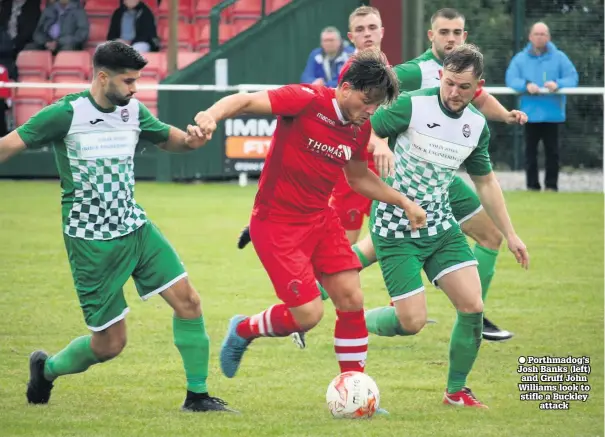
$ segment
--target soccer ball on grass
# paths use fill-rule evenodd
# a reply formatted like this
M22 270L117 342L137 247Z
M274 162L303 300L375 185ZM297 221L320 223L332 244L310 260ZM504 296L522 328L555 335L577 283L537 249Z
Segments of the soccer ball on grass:
M371 418L379 407L380 397L379 391L377 386L373 379L364 373L352 371L348 371L336 376L329 384L326 395L326 400L328 408L332 415L336 418Z

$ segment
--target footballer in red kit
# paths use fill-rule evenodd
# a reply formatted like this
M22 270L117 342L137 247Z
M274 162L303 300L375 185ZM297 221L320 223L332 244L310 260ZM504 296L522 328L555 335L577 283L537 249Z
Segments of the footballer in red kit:
M415 227L425 226L426 215L420 207L384 183L367 167L367 146L371 131L369 119L379 106L390 101L398 95L397 78L384 61L384 55L376 49L369 49L355 55L350 67L334 90L323 86L289 85L272 91L228 96L220 100L207 110L197 114L195 121L204 135L211 136L217 122L243 113L275 115L279 118L261 177L250 223L250 235L257 254L272 282L277 296L282 302L250 317L237 315L232 318L220 354L221 371L228 377L235 376L245 352L252 341L259 337L281 337L313 328L323 317L323 303L316 285L317 279L331 296L337 313L333 344L341 371L364 371L368 344L359 274L360 264L350 246L341 223L328 202L334 186L344 171L350 185L364 196L397 205L409 212Z

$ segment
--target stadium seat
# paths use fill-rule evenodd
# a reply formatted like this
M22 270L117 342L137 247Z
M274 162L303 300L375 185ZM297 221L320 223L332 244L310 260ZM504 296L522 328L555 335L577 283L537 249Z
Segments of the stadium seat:
M139 89L135 95L136 98L147 106L157 106L157 100L158 90L147 90ZM142 85L146 85L153 84L157 85L158 81L153 79L149 77L141 77L137 82L138 86Z
M178 69L182 69L194 62L198 59L202 57L205 53L191 52L183 51L179 51L177 59L177 63Z
M256 18L260 17L261 13L261 0L239 0L231 7L230 16L235 19L240 18Z
M51 71L51 79L55 80L56 77L61 76L68 76L72 77L72 81L77 79L84 80L89 78L91 67L91 61L90 54L86 51L60 51L56 56Z
M21 87L15 89L14 98L17 101L25 101L42 103L45 105L49 103L52 100L53 90L52 88L35 88ZM34 80L29 80L29 78L20 78L20 83L35 82L41 82L50 83L48 80L33 76L35 77L30 78Z
M209 25L200 28L197 35L196 42L196 48L198 51L202 49L210 46L210 34L211 26ZM234 26L230 24L221 23L219 26L219 44L222 44L231 38L234 34Z
M290 3L291 0L266 0L267 4L266 5L267 9L267 13L270 13L275 11L279 9L289 3Z
M193 46L193 40L192 36L193 32L193 25L185 23L180 23L177 30L178 40L178 45L179 49L183 49L192 50ZM163 21L158 24L158 34L160 38L161 42L161 47L166 48L168 44L169 34L169 27L167 21Z
M13 114L15 126L21 126L30 118L35 114L45 107L47 103L25 100L15 100L13 104Z
M57 88L53 89L52 98L53 102L63 97L68 94L82 92L90 86L86 82L82 80L78 80L75 76L59 76L52 81L55 83L71 83L82 84L82 86L76 86L72 88Z
M106 41L110 23L109 19L105 17L92 17L88 19L90 24L89 36L87 44L90 47L95 47L99 44Z
M178 20L183 21L189 22L194 14L193 11L193 0L178 0ZM165 0L160 3L156 16L160 18L168 18L169 12L170 0Z
M120 4L120 0L87 0L85 6L85 10L89 18L97 16L98 17L110 17L114 11L114 10L118 8Z
M258 22L258 18L236 18L234 21L234 36L244 31L252 26Z
M197 2L196 3L193 13L195 20L202 18L206 18L210 16L211 8L220 3L223 0L193 0Z
M167 54L164 52L151 52L149 53L143 54L148 61L148 64L141 71L141 77L150 77L156 80L161 80L166 76L167 72L167 65L166 58Z
M52 66L52 54L48 51L38 51L24 50L19 53L16 63L19 70L19 75L37 76L41 79L48 79Z
M142 0L150 9L152 11L153 15L157 17L158 13L158 0ZM163 0L165 1L167 0Z

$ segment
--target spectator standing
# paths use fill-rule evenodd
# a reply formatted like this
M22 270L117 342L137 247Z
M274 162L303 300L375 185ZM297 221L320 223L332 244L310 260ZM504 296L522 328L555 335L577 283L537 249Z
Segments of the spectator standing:
M526 185L528 190L537 191L541 190L538 167L538 143L542 140L545 152L545 190L558 192L559 155L559 128L566 118L566 96L555 92L562 88L576 87L578 83L578 74L571 60L550 41L550 31L546 24L538 22L532 26L529 36L529 42L525 49L514 56L506 72L506 85L522 93L520 109L528 115L528 122L525 126L526 158ZM540 94L540 88L547 88L549 94Z

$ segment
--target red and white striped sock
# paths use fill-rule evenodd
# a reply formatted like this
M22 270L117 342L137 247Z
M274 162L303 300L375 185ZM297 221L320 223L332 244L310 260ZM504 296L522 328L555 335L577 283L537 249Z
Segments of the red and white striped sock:
M341 372L352 371L364 372L367 357L368 343L368 333L363 310L352 312L347 312L336 310L337 316L334 337L334 345Z
M277 304L256 315L247 318L238 324L236 331L239 336L246 339L252 339L260 337L282 337L290 335L290 334L301 330L288 308L285 304Z

